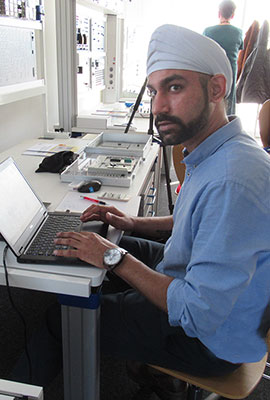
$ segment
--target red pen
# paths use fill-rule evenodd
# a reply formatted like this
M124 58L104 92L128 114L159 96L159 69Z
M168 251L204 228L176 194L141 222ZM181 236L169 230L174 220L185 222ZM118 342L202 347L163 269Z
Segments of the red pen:
M106 205L106 202L102 201L92 198L85 196L80 196L81 198L86 200L94 202L102 205Z

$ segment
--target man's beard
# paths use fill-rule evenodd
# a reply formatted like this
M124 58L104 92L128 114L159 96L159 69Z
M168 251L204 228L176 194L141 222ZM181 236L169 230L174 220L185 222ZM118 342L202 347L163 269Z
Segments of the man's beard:
M162 141L165 145L173 145L180 144L192 138L199 132L206 127L209 117L209 109L208 94L204 92L204 96L205 104L203 109L199 116L194 119L186 124L179 118L175 116L171 116L164 113L161 113L156 116L155 123L157 129L159 133L160 137ZM174 128L163 131L158 129L158 124L163 121L168 121L173 123L178 126L178 128Z

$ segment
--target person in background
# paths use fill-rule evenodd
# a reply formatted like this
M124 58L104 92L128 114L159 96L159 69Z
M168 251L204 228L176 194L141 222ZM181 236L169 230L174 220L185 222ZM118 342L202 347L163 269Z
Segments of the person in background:
M203 35L204 35L216 41L225 51L229 59L232 68L233 76L233 81L230 94L227 100L227 108L226 106L227 115L235 114L236 94L237 61L239 52L243 47L243 37L242 30L232 25L231 26L231 21L234 16L236 6L233 1L225 0L220 3L219 8L219 14L220 24L208 27L204 30Z

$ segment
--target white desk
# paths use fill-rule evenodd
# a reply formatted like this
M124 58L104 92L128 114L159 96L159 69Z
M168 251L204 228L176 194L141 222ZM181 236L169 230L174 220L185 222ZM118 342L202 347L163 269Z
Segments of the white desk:
M6 261L8 269L10 286L37 290L59 294L61 298L63 349L64 371L64 384L65 400L99 400L99 295L95 293L102 283L105 274L104 270L91 267L54 266L37 264L18 264L12 252L8 249ZM44 173L34 173L43 157L22 155L23 151L38 141L32 140L19 144L11 149L0 154L0 162L9 156L13 157L27 179L42 201L51 203L49 209L54 210L67 192L67 184L61 182L58 174ZM159 152L159 146L154 143L147 158L143 163L132 185L128 190L130 195L138 195ZM5 277L2 265L4 243L0 241L0 284L5 286ZM83 139L75 139L61 140L57 139L56 143L64 143L76 145L81 145ZM108 191L112 188L107 187Z

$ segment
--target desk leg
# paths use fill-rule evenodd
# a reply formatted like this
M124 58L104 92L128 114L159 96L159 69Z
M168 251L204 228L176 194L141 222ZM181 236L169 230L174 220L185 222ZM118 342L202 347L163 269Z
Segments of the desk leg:
M100 308L92 309L81 308L64 305L61 306L62 318L63 357L64 389L64 400L99 400L100 394L100 365L99 342Z

